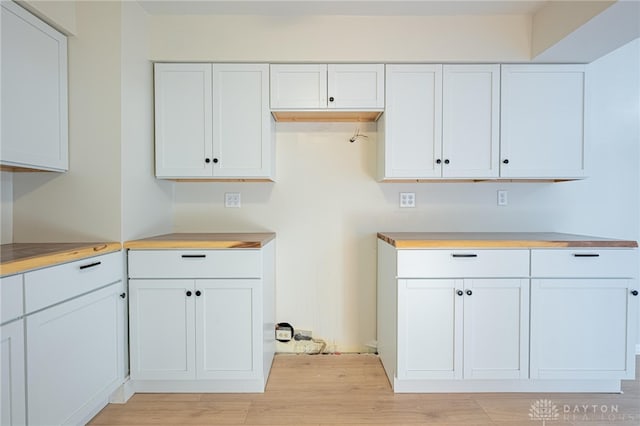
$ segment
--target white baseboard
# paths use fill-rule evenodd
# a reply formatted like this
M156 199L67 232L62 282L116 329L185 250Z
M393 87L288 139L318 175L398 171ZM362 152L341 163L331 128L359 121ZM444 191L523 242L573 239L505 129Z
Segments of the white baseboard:
M636 355L640 355L640 343L638 343L637 345L636 343L635 350Z
M131 398L135 392L131 381L129 377L127 377L124 383L117 388L111 395L109 399L109 403L123 404L127 402Z

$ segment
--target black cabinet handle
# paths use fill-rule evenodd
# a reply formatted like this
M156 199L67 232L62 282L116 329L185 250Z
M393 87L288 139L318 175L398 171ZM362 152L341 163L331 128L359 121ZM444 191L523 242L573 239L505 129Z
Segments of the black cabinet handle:
M99 262L95 262L79 266L79 269L82 270L98 266L101 264L101 261L97 261Z
M207 163L207 164L211 162L211 159L207 158L205 158L205 163Z
M509 160L508 159L504 159L503 162L503 164L509 164Z
M450 160L449 159L445 159L444 162L446 164L450 164Z
M213 161L213 163L217 163L216 164L219 162L218 158L214 158Z
M119 296L123 299L127 298L126 297L126 293L121 293Z
M200 295L201 297L202 292L199 290L198 289L195 293L195 295L199 297Z
M441 164L442 162L442 160L441 159L437 159L436 162L436 164Z
M463 296L463 294L464 294L462 290L457 290L457 292L456 292L458 296Z
M467 290L466 293L469 297L470 296L473 294L471 290Z
M187 290L186 292L186 296L189 297L191 297L192 293L190 290Z
M475 258L479 256L476 254L457 254L453 253L455 254L450 255L455 258Z
M206 254L182 254L181 257L184 258L206 258Z
M329 101L332 102L334 102L334 97L329 97Z
M633 296L638 296L639 292L636 290L632 290L631 293Z
M599 257L600 255L596 253L574 253L573 256L576 257Z

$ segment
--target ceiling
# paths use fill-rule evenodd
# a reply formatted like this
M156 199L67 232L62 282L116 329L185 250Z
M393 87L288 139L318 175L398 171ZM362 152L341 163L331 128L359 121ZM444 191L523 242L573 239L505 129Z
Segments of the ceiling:
M280 16L321 15L399 16L440 16L463 15L529 15L534 13L548 1L510 0L495 1L475 0L278 0L138 0L144 9L152 15L257 15Z

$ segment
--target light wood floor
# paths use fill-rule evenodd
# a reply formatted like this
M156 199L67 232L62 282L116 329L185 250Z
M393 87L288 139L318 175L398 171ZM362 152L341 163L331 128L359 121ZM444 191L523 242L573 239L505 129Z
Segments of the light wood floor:
M92 420L91 425L333 425L343 424L430 425L498 425L503 426L542 425L542 421L532 421L529 417L531 405L537 400L548 399L560 409L560 420L546 421L546 426L576 425L585 426L616 425L640 425L640 380L623 382L624 394L393 394L378 358L374 355L278 355L275 359L265 394L135 394L127 404L110 404ZM565 407L580 412L564 414Z

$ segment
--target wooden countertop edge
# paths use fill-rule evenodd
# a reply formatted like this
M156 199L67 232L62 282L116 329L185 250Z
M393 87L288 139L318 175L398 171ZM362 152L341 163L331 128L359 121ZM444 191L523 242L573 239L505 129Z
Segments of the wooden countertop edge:
M58 252L44 254L16 260L5 262L0 265L0 276L12 275L25 272L36 269L47 267L113 252L120 251L123 246L119 243L102 243L104 244L86 246L68 250L62 250Z
M216 241L180 240L176 241L146 240L128 241L124 243L124 249L144 249L151 250L174 249L244 249L261 248L274 239L276 235L257 241L248 241L230 240Z
M637 248L638 244L634 241L616 240L563 241L525 240L395 240L379 233L378 238L399 249L436 248L540 248L587 248L591 247L608 248Z

